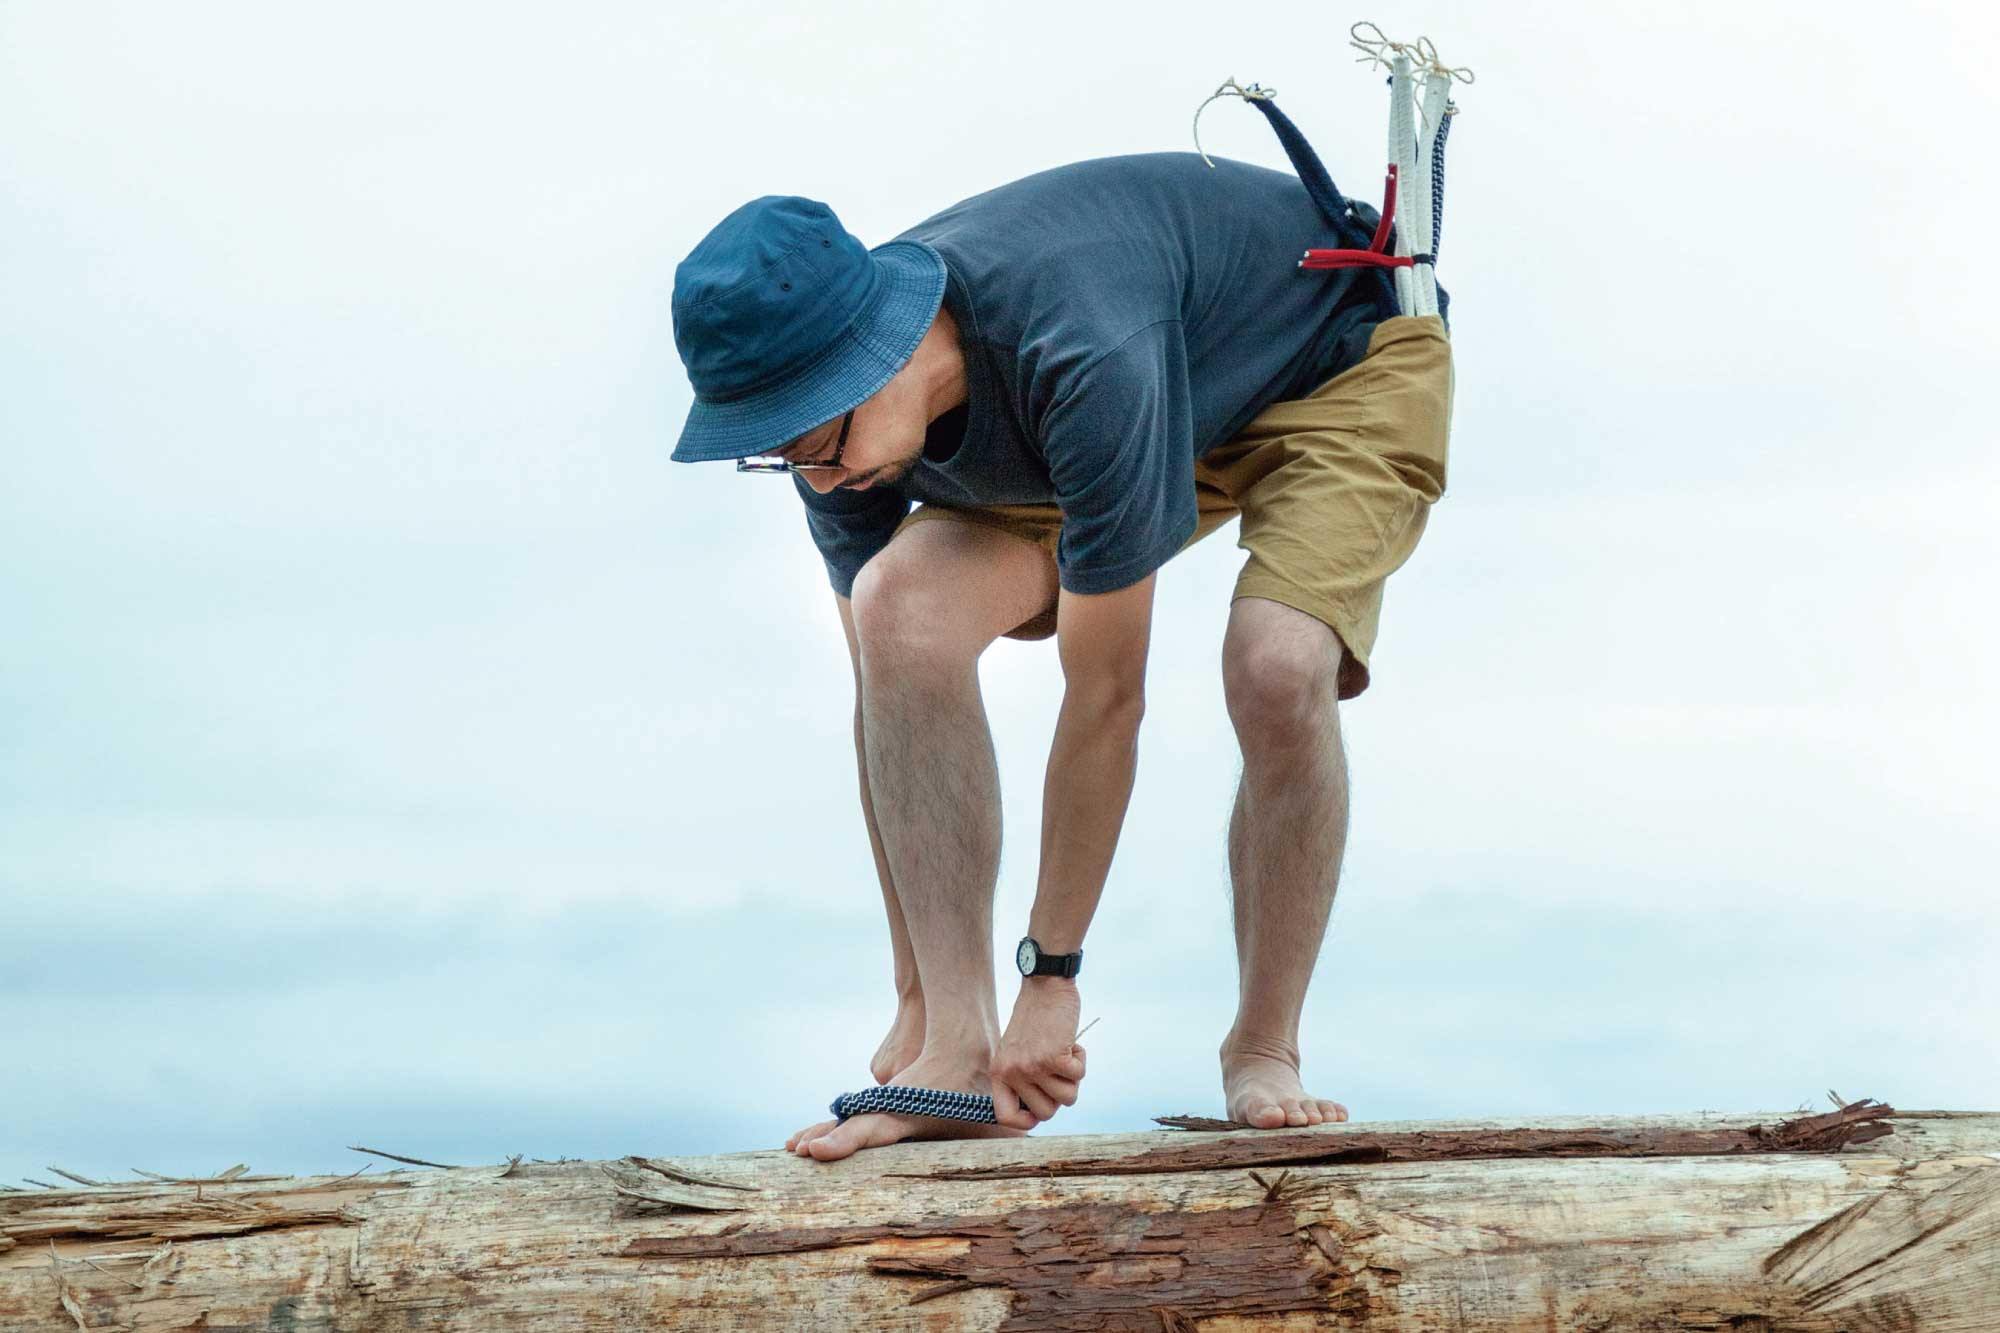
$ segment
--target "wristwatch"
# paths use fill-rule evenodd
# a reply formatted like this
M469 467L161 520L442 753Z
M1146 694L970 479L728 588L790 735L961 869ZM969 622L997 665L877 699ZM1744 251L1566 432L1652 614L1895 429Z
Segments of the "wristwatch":
M1015 962L1022 976L1056 976L1073 978L1078 975L1083 955L1081 949L1069 954L1045 954L1034 938L1024 936L1017 947Z

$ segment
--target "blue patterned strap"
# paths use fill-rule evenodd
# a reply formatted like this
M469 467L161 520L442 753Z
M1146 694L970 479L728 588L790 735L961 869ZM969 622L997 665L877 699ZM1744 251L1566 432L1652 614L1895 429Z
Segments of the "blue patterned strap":
M1433 217L1431 253L1434 257L1440 247L1445 178L1445 149L1450 126L1456 110L1448 104L1445 114L1440 117L1434 136L1432 162Z
M831 1113L841 1122L855 1115L878 1112L928 1116L980 1123L998 1123L991 1096L964 1092L889 1085L838 1095L830 1105Z

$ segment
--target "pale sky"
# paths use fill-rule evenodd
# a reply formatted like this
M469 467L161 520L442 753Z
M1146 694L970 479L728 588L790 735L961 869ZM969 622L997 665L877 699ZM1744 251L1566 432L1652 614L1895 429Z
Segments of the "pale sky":
M1992 169L1994 22L1970 5L1702 5L1107 7L1010 4L741 7L347 5L316 18L255 4L101 8L0 2L0 1183L72 1171L355 1170L354 1143L450 1162L770 1148L855 1086L892 1013L886 930L854 791L849 672L831 598L789 485L666 460L691 398L669 325L672 268L723 213L768 192L821 198L869 245L970 194L1050 165L1108 154L1190 149L1189 116L1225 76L1272 85L1346 190L1370 198L1381 177L1386 97L1343 42L1362 17L1477 71L1453 131L1440 275L1452 292L1458 383L1449 490L1415 559L1390 582L1371 691L1343 710L1355 791L1350 857L1302 1034L1308 1085L1363 1119L1789 1109L1836 1091L1920 1108L2000 1106L1993 594L2000 492L1986 389L2000 380ZM1238 756L1223 712L1218 649L1239 553L1225 533L1162 571L1138 784L1082 978L1092 1063L1082 1102L1043 1132L1139 1129L1154 1113L1223 1111L1214 1058L1235 995L1221 842ZM1052 645L999 644L983 669L1008 805L995 937L1008 949L1028 917L1042 772L1062 683ZM1219 102L1202 119L1209 152L1285 168L1261 117Z

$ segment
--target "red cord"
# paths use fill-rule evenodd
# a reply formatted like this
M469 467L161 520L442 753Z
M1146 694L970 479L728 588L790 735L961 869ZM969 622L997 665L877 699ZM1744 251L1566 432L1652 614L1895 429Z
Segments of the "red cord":
M1371 250L1335 249L1310 249L1297 267L1308 269L1372 268L1387 269L1414 266L1414 258L1387 255Z
M1388 166L1384 190L1384 201L1377 227L1368 250L1340 249L1308 249L1298 267L1309 269L1374 268L1389 269L1414 266L1415 258L1390 255L1387 250L1396 207L1399 169L1393 163Z
M1388 165L1384 191L1384 202L1377 228L1370 243L1369 249L1379 253L1386 253L1396 206L1398 185L1398 166L1392 162Z

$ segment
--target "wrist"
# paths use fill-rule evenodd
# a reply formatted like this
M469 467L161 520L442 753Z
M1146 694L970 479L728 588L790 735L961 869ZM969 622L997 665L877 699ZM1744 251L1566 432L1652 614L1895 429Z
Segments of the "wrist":
M1038 937L1031 934L1020 941L1015 952L1015 964L1022 977L1046 977L1073 978L1079 973L1082 960L1081 947L1061 954L1051 950Z
M1077 981L1073 978L1050 975L1034 975L1021 977L1023 993L1040 992L1044 993L1073 992L1077 991Z

